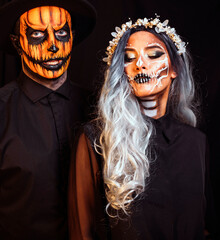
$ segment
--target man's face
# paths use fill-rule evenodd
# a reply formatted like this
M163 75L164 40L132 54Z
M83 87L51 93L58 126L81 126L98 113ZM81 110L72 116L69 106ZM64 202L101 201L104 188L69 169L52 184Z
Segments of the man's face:
M20 42L23 53L22 52L22 57L25 63L31 71L45 78L53 79L59 77L67 70L70 60L71 56L73 35L71 27L71 17L69 13L62 8L50 6L45 6L43 7L38 7L30 10L24 13L20 18Z

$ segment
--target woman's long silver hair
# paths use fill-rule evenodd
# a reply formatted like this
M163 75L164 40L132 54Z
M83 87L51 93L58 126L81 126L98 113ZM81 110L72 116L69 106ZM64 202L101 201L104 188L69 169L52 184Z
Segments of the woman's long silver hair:
M98 104L98 118L101 123L101 133L98 145L101 149L101 153L104 160L103 171L103 175L105 186L105 192L108 203L106 209L108 213L109 206L117 210L122 209L127 215L130 205L137 196L145 190L146 184L146 179L149 178L149 172L150 162L153 160L151 156L151 141L154 130L154 127L151 120L142 115L139 103L137 99L133 94L126 75L124 72L124 51L128 39L134 30L127 30L120 40L112 58L111 66L106 70L104 84L102 88ZM192 126L196 126L196 118L192 106L192 102L194 95L194 85L187 55L179 56L176 48L173 42L164 34L158 34L153 30L149 30L165 43L173 66L178 76L173 80L169 96L167 111L175 118Z

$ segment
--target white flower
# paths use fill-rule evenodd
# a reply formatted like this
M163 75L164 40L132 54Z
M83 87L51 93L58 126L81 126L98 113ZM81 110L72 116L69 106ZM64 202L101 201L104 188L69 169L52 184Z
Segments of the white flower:
M174 34L175 32L175 28L170 28L169 31L170 34Z
M115 27L116 32L119 33L121 32L121 29L119 27Z
M170 20L165 20L162 24L163 26L167 26L169 21Z
M144 18L143 23L144 25L148 23L148 19L146 18Z
M114 42L113 41L109 41L109 44L110 46L114 46Z
M158 27L155 27L155 31L158 33L160 33L160 31Z
M132 23L132 21L128 21L130 22L126 22L126 25L129 27L131 27Z
M159 23L159 19L158 18L154 18L156 19L152 20L153 25L157 25Z
M108 62L108 57L106 57L102 59L104 62Z
M113 37L117 37L117 33L116 32L112 32L111 34Z

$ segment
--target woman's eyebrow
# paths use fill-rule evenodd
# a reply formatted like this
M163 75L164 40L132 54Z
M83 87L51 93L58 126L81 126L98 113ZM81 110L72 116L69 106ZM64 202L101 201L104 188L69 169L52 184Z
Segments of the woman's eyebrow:
M146 46L145 49L151 49L156 48L162 50L163 50L163 48L157 45L149 45L151 46Z
M125 47L125 50L128 51L137 51L133 48L131 47Z

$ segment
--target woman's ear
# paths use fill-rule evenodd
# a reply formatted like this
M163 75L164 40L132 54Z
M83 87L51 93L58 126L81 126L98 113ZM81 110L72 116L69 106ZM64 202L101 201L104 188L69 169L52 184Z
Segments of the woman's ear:
M175 79L177 77L177 73L174 71L172 71L171 76L172 79Z
M17 51L19 55L22 55L22 49L20 44L19 37L18 35L10 34L10 38L13 45Z

